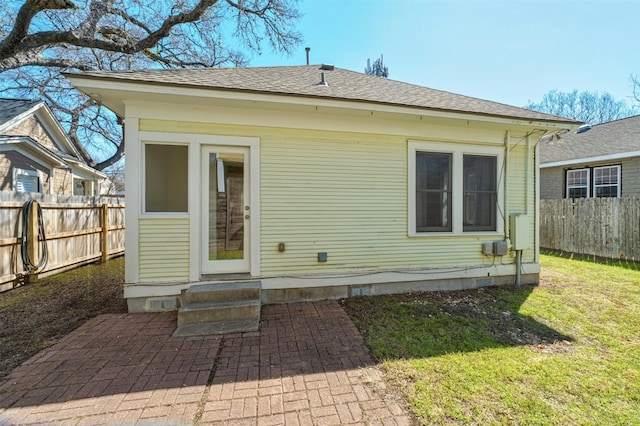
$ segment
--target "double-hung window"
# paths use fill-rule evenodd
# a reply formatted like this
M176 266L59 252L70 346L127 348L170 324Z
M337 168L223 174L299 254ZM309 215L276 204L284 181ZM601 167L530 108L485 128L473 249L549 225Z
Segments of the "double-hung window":
M499 168L502 164L502 149L498 148L473 146L432 142L413 142L409 143L409 235L427 235L437 233L460 234L474 232L502 232L503 224L498 219L498 212L502 210L499 182Z
M567 187L567 198L582 198L589 197L590 177L589 169L577 169L575 170L568 170L566 175Z
M620 197L621 177L621 165L615 165L611 166L602 166L598 167L566 170L566 198L572 198L607 197Z
M594 197L620 197L620 166L618 165L613 166L595 167L594 170Z
M463 231L496 231L497 191L497 160L496 156L463 155L463 185L464 191L463 208L464 212L463 221Z

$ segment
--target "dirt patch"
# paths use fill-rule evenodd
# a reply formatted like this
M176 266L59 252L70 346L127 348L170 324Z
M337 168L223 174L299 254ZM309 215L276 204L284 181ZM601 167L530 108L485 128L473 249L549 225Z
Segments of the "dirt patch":
M368 325L373 324L385 315L384 309L397 310L393 306L400 307L406 316L413 320L420 319L429 324L431 318L435 322L437 317L448 316L459 328L472 328L480 333L491 335L496 341L506 345L517 346L528 345L532 350L544 352L565 352L571 349L571 339L529 317L520 314L519 309L534 287L526 286L518 288L499 286L471 290L427 292L342 299L341 304L365 337L369 331ZM443 332L437 326L432 330L428 327L419 332L428 333Z
M35 283L26 285L0 294L0 381L16 367L43 349L53 344L91 318L104 313L127 313L126 302L123 297L124 267L124 258L116 258L104 264L90 265L40 280Z

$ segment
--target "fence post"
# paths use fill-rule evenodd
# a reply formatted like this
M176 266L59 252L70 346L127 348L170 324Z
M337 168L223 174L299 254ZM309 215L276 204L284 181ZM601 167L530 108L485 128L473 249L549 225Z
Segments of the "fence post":
M108 241L109 233L109 211L108 204L104 203L101 208L102 227L101 238L101 249L102 253L101 260L103 263L108 261L108 253L109 239Z

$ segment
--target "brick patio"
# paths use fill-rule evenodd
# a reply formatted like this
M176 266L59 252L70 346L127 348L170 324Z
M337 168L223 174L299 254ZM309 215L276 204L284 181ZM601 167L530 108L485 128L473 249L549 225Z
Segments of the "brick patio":
M370 356L358 331L336 301L263 306L260 332L205 337L171 337L176 325L176 313L103 315L89 321L56 344L38 354L14 370L10 377L0 385L0 425L47 424L81 425L110 424L166 424L299 425L366 424L402 425L416 423L403 406L385 397L385 382Z

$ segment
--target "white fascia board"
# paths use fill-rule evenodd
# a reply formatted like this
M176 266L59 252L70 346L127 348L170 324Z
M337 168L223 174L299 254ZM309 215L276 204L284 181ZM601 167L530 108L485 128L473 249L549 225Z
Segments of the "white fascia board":
M19 146L25 148L43 158L49 160L51 165L62 167L67 167L70 165L60 157L48 150L44 148L29 137L25 136L17 136L19 137L4 138L0 144L0 150L4 151L14 149Z
M78 174L78 177L86 178L84 177L89 176L92 178L106 179L107 175L82 163L78 162L74 162L73 166L78 169L73 171L79 173L81 171L85 174L83 175Z
M113 110L118 116L124 116L125 105L126 101L154 100L156 96L178 96L186 98L207 98L211 99L282 104L323 108L336 108L410 115L467 121L483 122L487 123L512 126L519 126L544 130L552 130L577 129L578 125L567 123L509 117L500 117L471 112L453 111L447 111L409 106L386 104L365 101L342 99L334 99L291 94L260 93L219 89L199 88L131 82L100 80L93 78L86 79L81 76L67 76L71 81L73 85L89 96ZM112 96L118 92L120 96Z
M547 168L576 165L586 163L590 163L619 160L629 158L636 157L640 156L640 151L631 151L633 152L628 152L604 155L600 156L589 157L567 160L546 163L540 164L540 169Z

